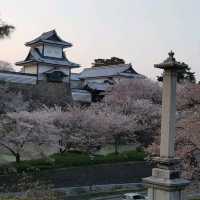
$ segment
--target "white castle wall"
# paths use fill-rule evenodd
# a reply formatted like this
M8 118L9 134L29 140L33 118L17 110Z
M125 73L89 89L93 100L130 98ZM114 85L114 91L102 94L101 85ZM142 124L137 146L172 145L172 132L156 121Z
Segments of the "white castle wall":
M29 64L31 65L26 65L26 67L24 67L24 73L37 74L37 65L35 64Z
M58 58L62 58L62 55L63 49L60 47L55 46L51 45L46 45L45 43L44 48L44 56L53 57Z

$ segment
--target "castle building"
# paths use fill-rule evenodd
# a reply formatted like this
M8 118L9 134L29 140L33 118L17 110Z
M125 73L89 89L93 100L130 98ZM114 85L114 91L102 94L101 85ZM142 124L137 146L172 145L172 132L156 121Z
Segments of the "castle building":
M56 105L60 99L63 102L73 102L71 101L87 104L94 102L100 101L105 95L108 92L112 89L114 84L129 79L146 78L134 70L131 64L122 64L85 68L81 73L71 73L72 68L78 68L81 66L68 60L63 49L72 47L71 43L67 42L60 38L55 30L51 30L40 35L40 36L29 42L25 43L25 46L30 47L27 57L22 61L16 62L16 65L23 67L21 72L0 71L0 82L19 84L24 85L31 85L36 89L34 93L44 99L50 99L51 96Z
M66 48L72 47L72 44L63 40L60 38L55 30L51 30L53 31L46 32L41 35L35 39L29 42L25 43L26 46L30 47L30 50L27 57L26 57L24 61L17 62L16 65L21 66L23 66L22 72L28 74L33 74L37 76L37 82L39 81L56 82L70 82L70 79L71 69L81 67L77 64L73 63L67 59L67 58L63 50Z
M122 81L130 79L141 79L145 78L145 76L138 73L134 70L131 64L117 64L119 65L114 65L102 66L86 68L79 74L76 74L72 73L71 80L71 84L72 92L76 91L77 95L77 89L82 89L79 93L80 98L85 99L89 99L84 96L88 95L87 96L89 95L84 92L86 91L90 93L91 95L91 101L95 102L99 101L104 97L106 93L112 90L113 85Z

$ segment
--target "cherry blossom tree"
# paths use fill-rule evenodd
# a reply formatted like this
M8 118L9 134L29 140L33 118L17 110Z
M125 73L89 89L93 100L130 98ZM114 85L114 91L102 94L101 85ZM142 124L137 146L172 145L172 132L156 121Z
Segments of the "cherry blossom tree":
M63 152L67 151L71 149L89 152L91 152L99 146L100 146L103 140L103 138L104 134L99 134L103 132L103 125L104 119L100 119L98 115L95 112L95 111L89 108L71 107L69 107L67 111L61 113L54 119L54 123L58 130L58 135L60 138L61 150L59 151Z
M122 81L114 86L111 92L105 97L104 102L110 106L114 108L118 109L125 114L130 112L130 106L137 100L143 99L144 100L148 100L154 104L161 104L161 93L162 89L159 85L159 84L148 79L134 79L132 80Z
M57 131L52 124L51 121L52 116L50 112L41 111L39 112L26 112L22 111L18 113L8 113L4 115L1 116L0 125L0 145L11 153L15 158L17 163L19 163L20 162L22 153L25 151L25 145L29 144L33 144L38 146L39 147L42 145L46 144L50 144L54 142L55 142L53 137L51 136L55 134L56 130Z
M148 79L134 79L136 80L131 80L120 82L119 84L115 85L111 93L106 96L102 105L101 110L108 108L113 112L115 112L119 114L124 115L131 119L130 124L135 124L134 128L132 128L135 132L137 140L142 144L146 146L152 141L155 134L156 129L159 128L160 124L161 100L161 91L162 89L159 84L152 81ZM121 124L122 128L124 126Z
M185 111L184 112L182 118L178 121L177 126L176 148L176 152L178 157L182 158L184 171L184 175L188 178L194 179L194 177L198 177L199 180L200 174L199 168L200 166L200 137L199 133L200 127L200 106L198 105L193 108Z
M178 85L177 92L177 108L178 110L182 110L189 109L195 106L200 104L200 86L199 84L195 84L187 82L188 83L180 84Z
M30 102L24 99L24 97L21 92L14 91L9 89L9 86L5 84L1 84L3 85L0 85L0 114L5 114L9 112L13 112L28 111L30 108Z
M119 153L119 146L123 141L127 143L127 142L136 143L136 135L134 134L136 130L137 129L138 129L136 122L135 116L129 116L120 114L116 112L114 112L107 110L107 112L100 113L99 116L100 114L102 119L103 117L105 121L104 126L104 133L106 133L106 140L108 144L114 144L115 151L115 155Z
M0 130L0 145L10 152L15 158L17 163L21 162L20 161L21 156L21 152L23 149L26 142L30 142L32 126L25 122L20 119L19 116L16 118L10 114L1 117Z
M162 89L162 85L146 79L141 80L137 79L138 80L125 81L115 85L111 93L105 97L101 110L105 109L106 106L110 108L114 112L133 118L132 122L137 126L131 129L135 131L136 136L141 135L140 139L136 138L137 141L142 141L144 145L148 145L147 151L153 156L159 155L160 133L161 93ZM177 127L176 150L176 155L183 159L184 175L191 178L195 177L199 174L200 160L200 138L199 133L200 123L200 85L185 82L182 84L178 84L177 93ZM153 136L147 139L147 143L144 142L145 138L145 134Z
M3 71L9 71L13 72L14 70L14 69L11 63L5 62L7 61L1 61L0 59L0 70Z

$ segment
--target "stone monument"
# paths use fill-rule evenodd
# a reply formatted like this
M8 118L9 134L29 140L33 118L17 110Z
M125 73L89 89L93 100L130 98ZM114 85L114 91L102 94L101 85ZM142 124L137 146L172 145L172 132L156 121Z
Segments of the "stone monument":
M188 181L180 177L180 170L178 166L181 161L175 157L175 148L176 116L176 89L177 75L177 71L184 69L187 65L183 63L177 62L174 57L174 53L171 51L168 58L162 63L154 65L155 68L159 68L164 69L163 82L162 108L161 133L160 157L155 159L158 164L158 166L152 170L152 177L144 178L143 180L145 184L148 188L148 196L149 200L180 200L184 199L183 192L185 188L189 183Z

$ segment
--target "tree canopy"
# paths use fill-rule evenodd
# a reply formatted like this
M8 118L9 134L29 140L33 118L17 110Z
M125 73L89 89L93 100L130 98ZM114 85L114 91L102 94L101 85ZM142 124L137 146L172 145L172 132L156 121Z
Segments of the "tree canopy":
M125 61L123 59L116 57L112 57L108 59L104 59L100 58L94 60L94 63L92 63L92 67L94 67L107 66L112 65L125 64Z
M187 81L192 83L196 83L195 72L191 72L191 69L188 65L186 68L182 70L177 73L177 79L178 83L183 83L181 82ZM160 75L162 76L157 76L157 80L162 82L163 80L163 74Z
M11 71L11 72L15 71L11 63L4 61L0 60L0 71Z
M10 25L7 24L0 19L0 39L2 39L9 36L10 34L15 28L14 26Z

